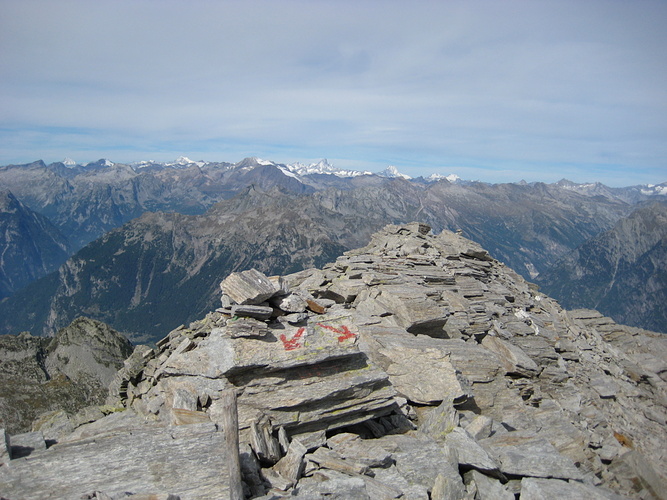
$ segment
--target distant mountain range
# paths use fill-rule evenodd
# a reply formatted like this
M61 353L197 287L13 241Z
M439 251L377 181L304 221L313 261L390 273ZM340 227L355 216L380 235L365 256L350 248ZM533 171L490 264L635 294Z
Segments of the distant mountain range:
M592 238L568 254L559 262L536 278L545 293L558 299L564 307L596 309L606 313L619 323L643 327L647 329L667 332L667 202L656 202L639 208L617 222L613 228Z
M193 161L183 157L169 163L143 161L128 165L102 160L82 166L71 160L46 165L41 160L30 164L0 167L0 188L27 209L49 220L71 258L55 274L46 275L68 256L61 254L50 267L44 266L13 280L0 307L0 333L29 330L37 334L51 334L80 314L101 320L137 339L154 339L170 329L200 316L216 305L218 282L231 271L256 267L267 273L283 273L328 262L347 249L363 246L373 232L387 224L424 220L437 232L443 229L460 230L528 279L534 279L586 242L606 231L643 204L667 198L667 184L612 189L600 184L577 184L564 180L554 184L532 183L490 184L463 180L454 175L410 178L391 167L381 174L337 169L325 160L309 165L287 165L249 157L237 163ZM6 264L1 265L0 272L9 274Z
M14 197L11 192L0 190L0 300L11 295L31 282L57 269L69 256L70 250L67 240L51 222L46 217L31 210Z

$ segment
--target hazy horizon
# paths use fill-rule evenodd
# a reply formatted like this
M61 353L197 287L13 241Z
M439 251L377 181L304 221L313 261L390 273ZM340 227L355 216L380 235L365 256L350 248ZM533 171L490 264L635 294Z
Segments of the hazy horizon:
M182 155L197 160L235 162L252 155L280 163L314 162L323 157L339 168L379 172L391 164L409 176L457 173L461 178L486 182L555 181L564 178L580 183L597 181L616 187L667 181L667 29L667 2L658 0L518 1L403 1L329 2L315 0L154 2L147 0L90 1L0 0L0 161L1 165L27 163L40 159L48 163L70 157L84 164L102 158L121 163L144 160L171 161Z

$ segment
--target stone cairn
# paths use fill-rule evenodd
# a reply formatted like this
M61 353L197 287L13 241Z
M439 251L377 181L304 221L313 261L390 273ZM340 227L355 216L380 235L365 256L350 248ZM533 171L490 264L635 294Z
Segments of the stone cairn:
M111 384L109 404L126 408L62 436L52 434L53 445L32 455L33 464L10 460L11 438L1 459L10 465L0 467L0 492L19 492L17 497L38 498L46 484L74 492L99 490L86 498L127 498L130 484L139 492L167 491L182 498L224 498L228 492L219 458L224 411L221 394L232 389L237 395L242 471L246 498L435 499L666 498L667 455L667 341L661 335L620 325L592 310L566 311L476 244L452 232L432 235L427 225L416 223L386 227L364 248L351 251L321 270L311 269L283 277L268 277L255 270L233 273L222 282L222 307L191 325L174 330L153 348L138 347ZM69 456L87 457L76 445L93 439L107 467L126 468L114 484L100 480L66 488L68 470L58 464ZM55 477L40 480L38 462L49 460ZM127 454L144 463L144 468L126 464ZM167 455L168 470L155 462ZM114 444L123 436L123 449L115 452ZM46 425L40 432L55 432Z

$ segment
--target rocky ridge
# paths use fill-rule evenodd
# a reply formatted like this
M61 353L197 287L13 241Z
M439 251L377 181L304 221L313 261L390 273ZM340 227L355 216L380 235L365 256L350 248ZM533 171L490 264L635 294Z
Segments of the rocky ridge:
M105 403L106 389L125 359L132 353L133 347L122 335L100 322L82 317L74 321L51 338L35 337L25 332L16 336L10 335L0 336L0 421L0 427L13 434L29 431L31 422L42 412L74 413L87 406Z
M29 283L55 270L67 259L70 249L65 239L47 218L31 210L23 204L9 191L0 189L0 300L5 298Z
M658 334L620 325L592 310L567 311L474 243L449 231L435 236L425 224L389 226L374 235L368 246L349 252L327 266L282 277L268 277L255 270L232 274L222 282L223 306L197 322L175 329L154 348L137 348L111 383L109 403L125 405L126 410L81 426L69 435L46 423L38 431L58 443L14 460L14 436L9 438L0 468L0 491L9 497L36 498L117 498L150 493L191 498L226 497L229 488L222 474L222 391L233 389L238 394L242 465L247 498L435 499L474 498L664 498L666 467L667 342ZM115 472L105 479L105 467Z

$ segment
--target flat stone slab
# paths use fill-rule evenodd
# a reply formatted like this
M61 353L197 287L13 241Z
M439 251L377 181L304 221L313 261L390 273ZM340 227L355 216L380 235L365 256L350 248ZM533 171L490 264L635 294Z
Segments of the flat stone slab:
M521 500L547 500L561 498L572 500L620 500L621 497L610 492L608 493L601 489L585 484L577 482L569 482L557 479L534 478L530 477L521 479Z
M582 479L582 474L572 461L558 452L554 446L545 439L537 437L533 434L516 431L480 440L479 444L500 464L500 469L502 473L515 476L522 476L569 479Z
M381 354L392 361L385 368L391 382L398 392L410 401L422 404L437 404L444 400L460 402L466 400L469 394L462 384L447 355L438 349L416 349L405 346L400 348L396 347L382 348L377 351ZM405 340L409 343L410 339L407 335Z
M37 431L38 432L31 432L19 434L10 437L9 440L11 447L11 457L14 459L27 456L40 451L46 450L46 445L44 437L41 432Z
M221 451L225 445L223 433L218 431L214 423L167 428L136 429L111 436L55 445L37 456L13 460L8 467L0 466L0 490L6 498L29 500L42 500L52 498L81 498L96 491L102 491L111 497L130 491L136 494L141 493L167 492L189 500L217 498L229 498L226 469Z

